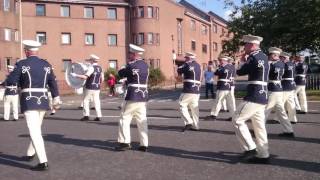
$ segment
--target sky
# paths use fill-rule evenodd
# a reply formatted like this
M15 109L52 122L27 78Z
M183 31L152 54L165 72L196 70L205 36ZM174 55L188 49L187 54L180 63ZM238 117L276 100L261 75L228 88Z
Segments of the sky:
M225 9L224 0L186 0L190 3L202 10L206 12L211 11L212 11L222 17L227 20L229 19L228 16L231 12L231 10L229 9ZM241 0L235 0L235 3L238 4L239 4ZM180 0L176 0L178 1Z

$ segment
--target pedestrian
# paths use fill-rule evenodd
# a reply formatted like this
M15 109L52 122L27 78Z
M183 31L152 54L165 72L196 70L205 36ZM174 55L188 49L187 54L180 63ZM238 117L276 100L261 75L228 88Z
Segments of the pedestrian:
M88 69L85 74L82 75L73 73L70 74L71 76L79 78L86 80L84 87L83 111L83 118L79 119L82 121L87 121L91 119L89 119L90 113L90 99L94 100L93 101L96 112L97 117L93 120L96 121L100 121L102 116L101 111L100 95L101 83L104 80L102 68L97 63L100 59L99 57L93 54L91 54L89 59L87 60L90 64Z
M129 61L127 65L121 69L120 69L118 73L121 79L127 77L127 92L125 98L125 103L120 116L118 138L118 146L114 149L118 151L123 151L131 149L131 142L130 125L133 118L135 119L137 124L140 141L140 145L138 149L140 151L146 152L148 149L148 127L147 120L146 103L148 99L148 88L147 84L149 75L149 68L146 62L143 60L141 56L145 50L142 48L132 44L129 44Z
M244 98L244 102L239 105L232 122L235 128L236 135L244 152L240 157L241 162L258 163L269 163L269 156L267 132L265 125L265 108L268 101L267 90L267 86L269 67L268 58L260 49L260 43L263 39L262 37L249 35L244 35L243 40L245 43L244 47L245 53L242 58L242 66L237 71L237 75L241 76L248 75L248 79L247 94ZM254 142L249 130L248 126L246 123L250 118L251 120L256 139L256 143Z
M60 101L58 88L52 68L49 62L41 59L38 56L38 50L41 45L39 42L31 40L25 40L23 41L25 53L27 58L17 62L13 72L8 77L6 81L7 85L17 85L21 88L20 101L21 111L25 116L31 139L25 160L30 161L37 155L39 160L39 164L31 168L33 170L43 171L48 169L48 163L43 138L41 132L42 132L41 128L44 115L49 108L48 92L47 85L49 88L53 98L53 105L58 108Z
M295 69L296 73L295 78L296 89L295 93L296 95L295 97L296 109L299 115L300 114L306 114L308 111L307 100L306 93L305 88L306 90L306 76L308 68L308 65L304 62L304 58L303 54L299 53L296 57L295 62Z
M109 87L110 90L109 95L110 96L114 96L115 94L115 88L116 80L115 76L111 73L110 73L108 78L107 83Z
M185 55L185 63L177 69L177 71L179 75L183 75L183 91L179 99L180 110L185 126L182 131L191 130L195 130L195 131L199 130L199 102L200 94L201 80L200 82L201 74L201 68L198 62L196 62L196 55L188 51ZM189 109L190 107L191 115L189 113Z
M209 90L211 94L211 96L212 100L213 99L215 98L214 85L214 78L213 65L211 64L209 64L206 71L204 73L204 77L203 75L205 82L205 87L206 99L210 98L209 97Z

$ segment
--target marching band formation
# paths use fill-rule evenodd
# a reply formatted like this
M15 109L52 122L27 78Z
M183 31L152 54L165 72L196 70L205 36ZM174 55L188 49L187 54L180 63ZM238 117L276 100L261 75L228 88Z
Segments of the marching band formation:
M232 121L239 144L244 151L240 158L240 162L253 163L269 163L269 150L266 126L266 120L272 110L274 109L284 132L278 136L289 138L294 138L294 131L292 125L297 122L296 111L302 114L307 113L307 103L305 90L307 66L302 55L298 55L294 61L290 60L290 55L278 48L274 47L269 48L269 57L260 50L260 42L264 39L258 36L246 35L243 38L245 53L242 57L240 67L236 69L232 58L225 55L219 56L219 68L213 73L217 77L217 97L209 115L203 120L215 120L225 102L230 114L228 120ZM47 110L58 110L61 104L58 88L52 66L46 61L39 58L38 53L41 44L32 40L23 40L26 58L17 62L15 67L8 67L8 76L2 84L5 88L4 103L4 120L8 122L9 118L11 105L13 110L13 119L18 121L18 102L20 101L21 111L25 117L29 131L31 140L25 159L30 162L36 155L40 163L31 169L36 170L48 170L48 163L41 128L44 116ZM142 57L145 50L130 43L129 48L129 60L126 65L121 68L118 73L121 78L126 78L126 87L125 100L121 107L118 136L118 145L114 150L123 151L131 149L130 126L132 119L136 119L140 141L139 150L145 152L149 149L147 116L148 84L149 69ZM185 63L177 69L178 75L183 76L183 90L179 100L181 116L184 122L183 131L196 131L200 130L199 121L199 105L202 71L195 54L187 52L185 56ZM90 116L90 101L93 101L96 112L96 117L93 121L100 121L102 116L101 111L100 94L101 84L104 80L104 74L102 69L98 64L100 58L93 53L88 60L87 69L84 73L69 72L71 78L83 80L83 116L80 121L88 121ZM235 91L235 75L248 77L247 93L241 104L236 107L234 91ZM254 141L246 122L251 120L255 139ZM210 78L206 78L206 86L211 86L213 79L211 73ZM210 63L206 74L210 74L213 68ZM49 95L49 91L51 95L51 102Z

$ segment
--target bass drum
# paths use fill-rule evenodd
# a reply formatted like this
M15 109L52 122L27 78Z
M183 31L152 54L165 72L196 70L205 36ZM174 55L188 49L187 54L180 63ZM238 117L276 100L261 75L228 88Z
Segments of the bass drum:
M71 73L74 73L82 75L85 74L88 69L88 67L89 65L82 63L72 63L72 64L68 66L65 73L65 77L67 84L71 87L75 89L78 89L83 87L85 83L85 80L75 77L71 76L70 72Z

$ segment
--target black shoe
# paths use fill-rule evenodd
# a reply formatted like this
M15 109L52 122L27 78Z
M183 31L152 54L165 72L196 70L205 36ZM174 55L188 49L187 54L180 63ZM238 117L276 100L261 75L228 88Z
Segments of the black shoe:
M36 171L43 171L48 170L48 163L46 162L44 163L40 163L37 165L31 168L31 170Z
M18 121L18 119L13 119L13 121Z
M265 123L270 124L280 124L280 122L276 120L267 120L267 122Z
M291 133L287 133L285 132L277 135L280 137L292 138L296 137L295 136L293 132Z
M302 111L298 111L300 112L297 112L297 114L307 114L307 112Z
M146 152L148 151L148 147L144 146L140 146L138 149L139 151Z
M298 115L301 111L302 110L296 110L296 112Z
M221 109L220 112L227 112L228 110Z
M208 116L207 116L203 119L206 120L216 120L216 116L212 115Z
M101 121L99 117L97 117L93 120L96 121Z
M126 143L120 143L116 148L115 146L115 150L118 151L123 151L130 150L131 149L131 145Z
M84 117L79 120L81 121L89 121L89 116L84 116Z
M290 121L292 122L289 123L293 124L297 124L297 122Z
M228 118L227 117L226 121L232 121L232 117Z
M193 129L192 128L192 124L187 124L182 130L182 132L189 130Z
M95 110L95 107L92 107L89 109L94 110Z
M255 157L257 154L257 153L256 149L252 149L254 150L244 151L243 154L238 158L242 161L246 161L251 158Z
M78 109L83 109L83 107L79 106Z
M253 157L249 159L248 158L247 163L258 164L269 164L270 162L270 158L268 158L270 157L266 158Z
M31 155L33 156L23 156L22 159L24 161L28 161L28 162L32 161L35 157L35 155Z
M51 116L56 114L52 112L50 114Z

